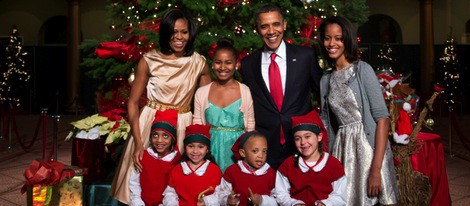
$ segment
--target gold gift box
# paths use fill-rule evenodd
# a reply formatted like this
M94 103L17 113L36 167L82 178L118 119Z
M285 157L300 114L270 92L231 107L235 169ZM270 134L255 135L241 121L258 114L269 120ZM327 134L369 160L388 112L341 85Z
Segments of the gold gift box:
M81 169L73 168L66 168L63 170L75 170L75 176L68 178L63 179L58 185L52 186L46 186L36 185L32 187L27 187L27 205L30 206L83 206L83 178Z

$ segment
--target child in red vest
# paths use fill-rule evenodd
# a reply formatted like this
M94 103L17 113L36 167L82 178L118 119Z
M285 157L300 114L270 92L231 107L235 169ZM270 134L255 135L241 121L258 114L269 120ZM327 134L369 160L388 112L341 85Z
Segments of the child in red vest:
M210 152L210 125L202 125L197 124L186 127L184 143L184 152L182 155L180 164L178 165L171 171L168 185L164 192L163 204L170 206L176 205L183 206L188 206L203 205L204 201L200 201L202 195L209 195L213 193L215 188L220 182L222 175L220 169L215 163L214 158ZM208 202L208 205L218 205L218 202Z
M210 198L217 198L220 205L267 205L277 205L276 200L271 195L274 191L276 172L266 162L268 147L266 137L260 133L255 131L246 132L240 136L233 146L232 150L235 156L239 159L237 163L231 165L226 170L219 186L217 186L215 194L204 197L204 202L211 202Z
M153 205L161 204L163 199L163 192L167 186L170 172L178 163L180 158L180 155L176 146L176 127L178 114L177 110L170 110L162 111L156 110L155 119L151 127L150 140L150 147L146 150L144 152L141 162L143 168L141 174L134 170L131 175L129 184L130 192L130 205L134 206Z
M277 201L279 205L318 205L322 206L327 205L346 205L346 191L347 181L343 167L337 159L327 153L322 151L322 144L321 140L326 133L323 123L316 112L313 111L303 116L292 117L292 127L295 145L297 149L297 154L286 159L279 168L276 176L275 195Z

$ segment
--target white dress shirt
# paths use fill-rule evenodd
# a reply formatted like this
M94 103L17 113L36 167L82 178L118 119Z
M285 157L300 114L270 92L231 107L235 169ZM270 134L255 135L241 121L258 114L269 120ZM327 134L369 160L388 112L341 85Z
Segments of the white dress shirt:
M206 206L211 205L207 203L213 203L218 201L219 205L227 205L227 200L233 189L231 183L226 181L222 176L221 182L216 188L214 193L203 198L205 202ZM253 172L253 171L248 170L244 164L243 160L238 160L237 164L243 173L247 174L251 174L257 176L265 175L270 167L268 163L266 163L260 168ZM277 205L275 198L273 196L274 190L272 188L271 195L261 195L262 200L260 206L266 206Z
M140 173L136 171L138 170L133 170L131 174L129 185L130 193L130 206L143 206L145 205L142 199L141 198L141 194L142 190L140 184ZM174 151L168 154L161 158L159 158L157 153L154 152L152 148L148 147L147 151L149 155L156 159L161 159L161 160L166 162L170 162L174 159L178 152L179 151Z
M286 46L284 41L282 41L279 47L274 51L277 55L276 59L275 60L279 67L280 71L281 78L282 84L283 94L285 94L286 77L287 63L286 65L287 60L286 51ZM262 65L261 63L262 71L261 69L263 79L268 89L268 91L270 91L269 82L269 67L271 63L271 54L274 52L269 50L264 50L262 53Z

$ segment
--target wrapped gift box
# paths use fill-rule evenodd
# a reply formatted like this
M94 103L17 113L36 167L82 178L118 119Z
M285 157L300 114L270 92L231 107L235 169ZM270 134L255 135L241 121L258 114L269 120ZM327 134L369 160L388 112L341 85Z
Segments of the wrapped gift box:
M61 180L59 184L52 186L46 186L36 185L27 187L27 205L30 206L79 206L83 205L83 170L75 167L66 167L63 171L64 179Z

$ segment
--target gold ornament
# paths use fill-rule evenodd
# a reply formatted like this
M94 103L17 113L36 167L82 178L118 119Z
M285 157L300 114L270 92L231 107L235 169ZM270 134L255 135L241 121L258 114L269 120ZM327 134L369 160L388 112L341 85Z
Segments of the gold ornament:
M434 120L431 118L426 119L426 123L425 121L426 126L430 127L434 126Z
M198 26L203 26L205 24L205 20L203 16L199 14L198 14L196 18L195 17Z
M132 68L131 72L128 78L128 82L131 86L132 85L134 80L135 80L135 77L134 68Z

